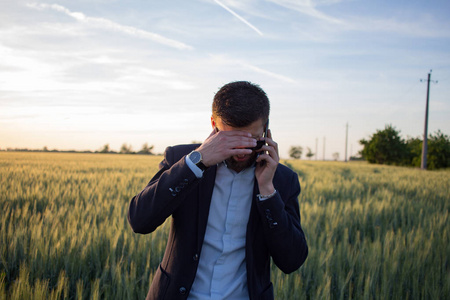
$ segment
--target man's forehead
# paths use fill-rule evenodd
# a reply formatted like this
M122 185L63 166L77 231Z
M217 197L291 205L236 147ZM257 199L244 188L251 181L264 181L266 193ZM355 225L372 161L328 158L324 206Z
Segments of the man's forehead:
M230 125L223 121L220 117L213 118L218 126L219 124L222 128L223 126L223 130L238 130L245 131L252 130L264 129L264 125L265 125L262 119L259 119L248 125L243 127L235 127Z

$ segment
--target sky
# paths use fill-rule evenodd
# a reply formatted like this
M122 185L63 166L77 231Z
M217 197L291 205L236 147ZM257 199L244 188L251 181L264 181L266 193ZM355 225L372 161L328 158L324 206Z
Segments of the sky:
M382 0L180 0L167 1L123 0L84 0L46 1L0 0L0 149L15 148L75 150L100 150L106 143L117 152L124 142L137 152L145 142L154 146L154 153L162 153L167 146L205 140L212 130L210 122L212 99L220 87L231 81L246 80L259 85L265 90L271 102L270 127L282 158L288 158L289 147L298 145L317 154L318 159L332 159L334 153L339 153L340 161L344 159L348 123L348 141L347 156L355 155L362 149L359 140L366 139L389 124L399 130L403 138L423 136L428 73L431 71L428 133L435 133L438 129L450 136L450 1Z

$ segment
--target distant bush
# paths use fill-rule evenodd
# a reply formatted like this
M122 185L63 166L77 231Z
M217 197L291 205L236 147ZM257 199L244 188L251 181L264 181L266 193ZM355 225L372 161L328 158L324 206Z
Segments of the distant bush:
M410 138L406 141L400 137L400 131L396 130L392 125L386 125L384 130L378 130L371 136L369 140L361 139L360 144L364 146L360 152L361 156L370 163L395 165L414 166L419 167L421 162L422 148L423 141L419 138ZM427 167L430 170L450 167L450 138L439 130L434 135L430 134L428 138Z
M289 156L294 159L300 159L302 155L303 151L303 148L300 146L291 146L289 150Z

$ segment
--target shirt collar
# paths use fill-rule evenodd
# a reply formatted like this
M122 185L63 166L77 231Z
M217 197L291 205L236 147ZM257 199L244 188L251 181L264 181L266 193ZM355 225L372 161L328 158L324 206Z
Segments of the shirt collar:
M225 167L231 171L235 173L237 173L237 172L233 170L228 168L226 161L225 160L217 164L217 167ZM241 171L241 173L243 172L247 172L247 170L253 170L253 172L256 167L256 162L254 163L249 167Z

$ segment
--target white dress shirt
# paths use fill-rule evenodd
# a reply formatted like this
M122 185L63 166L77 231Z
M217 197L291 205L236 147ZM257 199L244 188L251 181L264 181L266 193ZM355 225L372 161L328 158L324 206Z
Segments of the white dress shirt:
M255 167L248 168L238 173L226 167L225 163L220 163L217 169L216 178L210 206L208 221L196 276L188 298L189 300L200 299L230 299L239 300L249 299L247 284L247 274L245 258L246 231L251 207L253 192ZM200 174L197 167L187 158L186 160L188 165L199 178Z

